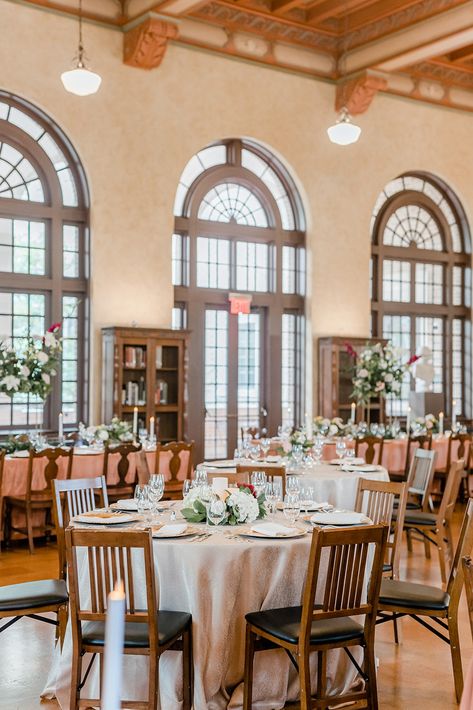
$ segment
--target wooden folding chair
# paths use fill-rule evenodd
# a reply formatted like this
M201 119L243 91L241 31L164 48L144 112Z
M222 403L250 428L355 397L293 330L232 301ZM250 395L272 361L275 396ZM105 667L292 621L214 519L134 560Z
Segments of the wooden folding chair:
M362 455L368 464L382 465L383 450L384 446L384 438L380 436L366 435L355 440L355 458Z
M93 654L84 676L85 680L97 653L102 660L105 648L105 625L108 595L119 582L124 588L126 601L124 655L146 655L149 660L148 691L148 701L123 700L123 707L156 710L158 706L159 684L159 659L166 650L181 650L183 654L183 710L191 710L192 700L192 618L189 613L177 611L158 611L151 531L127 530L89 530L68 527L65 533L70 592L70 617L72 629L73 649L70 706L71 710L76 710L81 706L94 706L100 704L100 699L81 698L83 657L87 653ZM134 572L134 564L143 564L145 579L138 590ZM79 570L78 551L81 547L82 573L86 572L88 578L79 584ZM136 608L136 599L140 593L145 595L146 608Z
M64 533L67 526L73 517L95 509L99 507L108 507L108 501L106 481L104 476L93 478L63 480L56 478L53 482L53 501L59 559L59 576L66 581L67 576ZM99 504L97 507L97 499Z
M377 606L388 528L384 524L333 530L316 528L313 532L302 606L263 610L247 614L244 686L244 710L251 710L254 656L255 652L273 648L285 649L299 674L300 684L300 709L307 710L314 708L328 708L342 702L359 704L362 700L373 710L378 708L374 646L374 635ZM361 691L351 691L341 696L326 695L327 668L327 650L342 647L366 683ZM317 682L316 695L312 695L309 660L311 652L317 652ZM365 655L361 668L350 651L351 646L361 646ZM315 595L318 583L322 585L321 604L316 604ZM329 555L326 571L320 572L322 555ZM369 571L368 552L370 545L373 549L372 567ZM364 622L360 623L351 617L363 614Z
M460 702L463 688L463 676L458 628L458 607L464 582L462 558L471 554L473 543L473 498L467 504L453 563L451 569L446 591L437 587L398 580L384 579L381 584L378 607L378 624L393 620L395 614L397 618L408 616L412 618L450 646L457 702ZM438 626L448 632L448 636L438 630ZM437 626L431 625L430 620L434 621Z
M59 459L67 459L66 479L70 479L72 471L73 457L73 449L67 449L56 447L38 451L30 450L29 456L26 489L26 493L8 496L4 498L5 508L5 539L9 541L12 531L17 532L27 537L30 553L34 553L34 528L45 534L54 530L55 525L52 519L53 498L51 482L57 477L59 472L58 463ZM20 527L12 525L12 514L15 509L25 515L26 521L26 527ZM45 471L40 475L34 472L35 462L42 459L46 459ZM38 525L34 525L34 515L39 512L45 513L45 523Z

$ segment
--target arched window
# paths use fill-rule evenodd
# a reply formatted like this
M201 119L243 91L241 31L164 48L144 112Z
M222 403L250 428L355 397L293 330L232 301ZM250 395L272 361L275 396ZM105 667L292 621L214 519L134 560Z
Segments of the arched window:
M233 454L242 428L257 427L275 431L279 423L299 424L304 407L303 396L305 261L305 223L301 201L293 181L285 167L266 149L250 140L229 140L206 147L190 159L181 176L174 205L175 231L173 238L173 280L175 291L174 327L187 327L191 330L189 430L203 456L217 458ZM233 293L241 304L248 296L252 302L248 313L232 314L229 301Z
M396 345L412 353L421 354L423 347L431 350L434 369L432 392L443 393L443 408L451 414L452 401L456 402L457 413L467 417L471 416L471 247L469 230L462 206L452 191L438 178L426 173L415 173L402 175L388 184L377 199L372 219L372 286L373 334L390 339ZM416 386L418 391L425 391L427 385L418 379L416 384L407 375L400 401L391 404L391 415L406 414L409 401L409 389Z
M43 415L43 404L26 395L0 396L0 430L22 430L40 423L46 429L57 429L58 413L63 411L65 425L76 425L85 414L86 400L86 380L87 330L85 326L87 299L88 253L87 241L88 199L85 177L76 153L60 129L42 112L21 99L0 90L0 338L20 349L25 335L42 335L52 322L62 322L63 350L60 371L54 379L54 386Z

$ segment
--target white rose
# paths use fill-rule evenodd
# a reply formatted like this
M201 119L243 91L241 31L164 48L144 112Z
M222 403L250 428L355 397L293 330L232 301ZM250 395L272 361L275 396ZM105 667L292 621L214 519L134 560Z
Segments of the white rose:
M109 437L108 431L104 429L100 430L97 433L98 438L103 441L106 441Z
M362 368L358 373L358 377L363 379L364 378L368 377L368 371L364 368Z
M393 381L393 375L391 373L387 373L384 378L385 382L387 382L388 383Z
M53 333L51 332L47 332L44 337L45 346L48 347L52 347L56 345L57 341Z
M49 358L49 356L43 351L39 351L36 356L39 363L44 364L48 362Z
M14 391L18 390L18 389L20 382L19 378L16 377L12 375L7 375L7 376L3 378L0 384L5 385L6 389L9 390L14 390Z
M30 373L30 369L25 365L20 368L20 374L24 377L26 378L29 377Z
M47 373L42 373L42 378L44 382L48 385L50 384L50 375Z
M333 436L337 434L338 432L338 428L336 425L332 425L329 427L328 434L329 436Z

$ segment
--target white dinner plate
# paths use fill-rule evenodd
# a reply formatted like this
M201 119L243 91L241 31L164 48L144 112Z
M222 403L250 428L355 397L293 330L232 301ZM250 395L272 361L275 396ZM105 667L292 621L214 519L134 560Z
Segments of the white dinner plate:
M291 539L303 537L307 534L308 530L297 528L292 528L292 532L289 534L263 534L248 528L240 531L238 534L243 537L250 537L260 539Z
M359 473L368 472L374 472L378 471L378 467L375 465L364 464L366 465L359 465L357 466L353 465L346 466L346 470L350 471L351 472L361 472Z
M366 515L352 511L335 511L326 513L322 512L316 513L310 517L310 521L316 525L326 525L338 527L346 527L362 525L368 525L372 522Z
M73 521L77 523L83 523L97 525L112 525L129 523L137 521L139 519L136 515L129 513L112 512L96 510L81 514L73 518Z
M219 460L215 461L207 461L202 464L203 467L208 468L219 469L223 469L234 468L236 464L234 460Z
M326 502L322 502L320 503L315 501L307 507L307 512L329 511L333 510L333 505ZM281 511L284 510L284 506L283 502L279 502L276 504L276 508ZM306 506L301 504L301 511L306 512Z
M28 458L29 456L29 451L27 450L17 450L19 451L14 451L11 455L12 458Z
M362 457L358 457L351 460L350 465L356 466L360 465L364 465L366 463L364 459ZM338 459L334 459L329 461L330 466L331 465L342 465L347 462L345 462L342 460Z
M96 455L103 454L103 449L97 449L90 447L74 447L73 451L75 456L80 455L78 456L87 455Z

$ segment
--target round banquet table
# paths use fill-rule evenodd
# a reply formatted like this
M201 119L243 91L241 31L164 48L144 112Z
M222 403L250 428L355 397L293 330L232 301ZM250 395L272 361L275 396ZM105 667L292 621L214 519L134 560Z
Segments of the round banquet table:
M353 510L360 478L382 481L390 481L388 471L383 466L376 466L374 471L345 471L339 466L322 462L300 476L301 486L312 486L314 490L314 500L321 502L327 502L337 508Z
M194 710L242 709L243 691L245 629L245 613L257 610L299 605L308 562L311 534L295 539L252 539L233 537L238 528L223 526L213 531L210 537L194 542L184 538L180 540L153 540L154 561L161 609L187 611L192 614L194 667ZM296 673L283 650L272 650L258 653L255 660L254 710L276 710L283 707L286 701L297 699L299 685ZM182 655L170 650L160 660L160 700L162 710L182 710ZM62 653L57 649L43 697L56 697L63 710L68 709L72 650L71 630L68 625ZM329 650L327 668L327 689L333 693L346 692L358 682L356 672L343 650ZM127 656L124 661L122 699L145 699L147 688L147 663L145 657ZM134 559L134 572L136 580L136 605L145 604L142 560ZM83 692L84 697L98 697L98 668L95 663ZM80 568L81 586L85 588L86 563L85 554ZM316 671L316 658L314 653L312 673L315 683ZM360 649L355 648L357 660L361 660ZM87 668L88 658L82 667Z

